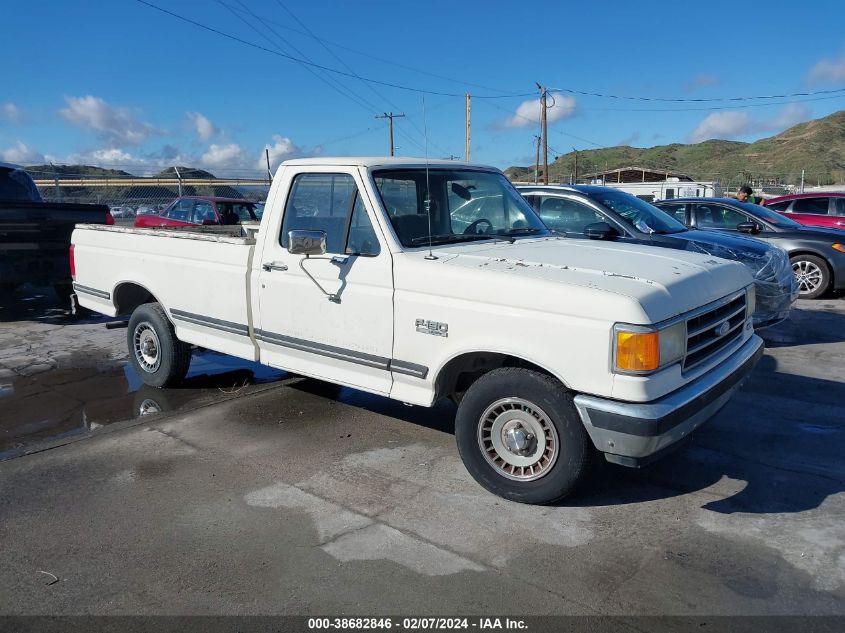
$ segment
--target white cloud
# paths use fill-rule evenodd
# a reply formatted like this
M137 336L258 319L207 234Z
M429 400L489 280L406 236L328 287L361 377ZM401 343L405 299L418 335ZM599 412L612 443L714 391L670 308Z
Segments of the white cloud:
M41 153L29 147L19 140L13 147L0 150L0 160L7 162L26 165L37 164L41 164L47 162L46 157Z
M798 123L809 120L813 116L808 108L802 104L798 103L790 103L779 114L772 118L762 122L763 127L762 131L781 131Z
M158 172L162 169L174 165L190 165L198 163L198 158L182 154L178 149L170 145L166 145L157 151L135 154L129 151L118 148L99 148L70 154L59 160L53 160L58 164L80 164L97 166L107 168L121 169L137 175L150 175Z
M540 98L522 102L517 108L514 114L503 122L502 126L508 128L522 127L539 124L541 107ZM557 92L547 94L547 123L551 123L571 117L575 114L576 106L576 100L570 96Z
M99 137L111 146L130 145L136 145L161 132L150 124L136 119L129 108L112 106L99 97L88 95L80 97L65 97L67 107L60 110L61 116L71 123L81 128L91 130L97 133Z
M207 141L220 133L220 130L204 115L198 112L188 112L186 116L190 119L194 126L197 134L202 141Z
M839 83L845 81L845 56L838 59L823 59L816 63L810 70L808 76L808 81L813 84L824 83Z
M812 115L807 107L799 103L792 103L786 105L779 113L767 119L757 120L752 119L746 112L730 111L711 113L702 120L689 136L689 141L695 143L710 139L728 139L763 132L779 132L800 122L808 120Z
M222 168L238 168L243 167L245 159L244 149L236 143L222 145L211 144L206 152L199 159L201 166L209 169Z
M726 111L711 113L704 118L690 135L689 140L695 143L714 138L731 138L749 133L751 122L749 115L744 112Z
M303 156L307 154L302 148L298 146L289 138L277 134L272 136L273 145L266 144L262 150L259 158L255 165L258 170L265 171L267 168L265 150L269 150L269 154L271 170L274 172L282 161L297 157ZM312 155L319 153L319 148L309 153Z
M14 102L5 102L0 107L0 112L2 112L3 117L14 123L22 123L25 117L23 111Z

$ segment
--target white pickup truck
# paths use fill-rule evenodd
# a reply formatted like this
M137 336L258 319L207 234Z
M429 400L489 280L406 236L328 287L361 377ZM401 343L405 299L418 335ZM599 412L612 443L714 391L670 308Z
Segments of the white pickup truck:
M762 340L753 333L754 290L751 277L742 265L690 252L562 238L551 234L499 170L474 164L390 158L320 158L285 162L277 171L259 228L145 229L80 224L73 234L71 253L76 292L81 306L112 316L130 314L127 335L130 361L147 384L160 387L175 384L186 375L194 345L422 406L447 396L459 403L455 426L458 450L470 474L489 491L518 502L549 503L566 496L587 474L590 461L600 452L611 462L638 467L675 445L722 408L762 355Z

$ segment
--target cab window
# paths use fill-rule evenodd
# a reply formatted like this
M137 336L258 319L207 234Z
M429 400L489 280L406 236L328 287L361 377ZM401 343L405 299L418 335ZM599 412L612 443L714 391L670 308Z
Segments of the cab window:
M747 215L731 208L714 205L698 205L696 209L696 223L698 227L705 228L718 228L735 230L738 224L746 222L754 222L755 220Z
M298 174L293 181L285 209L281 234L279 240L281 245L287 249L290 230L316 230L326 232L327 252L337 254L377 255L379 251L378 242L371 222L352 176L347 174Z
M675 203L673 204L661 204L659 208L671 215L677 220L685 224L687 223L687 215L688 205Z
M217 219L211 202L205 201L196 201L193 206L192 215L190 221L196 224L201 224L206 221L216 223Z
M551 229L569 234L584 234L586 225L606 221L602 215L584 204L571 199L555 197L540 196L539 214L544 223Z

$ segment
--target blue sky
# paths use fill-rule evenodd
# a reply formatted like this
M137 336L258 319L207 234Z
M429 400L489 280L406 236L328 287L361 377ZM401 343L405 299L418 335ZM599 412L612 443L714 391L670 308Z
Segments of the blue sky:
M386 122L374 116L390 110L408 115L395 119L397 155L423 156L426 126L430 157L464 156L464 92L472 93L472 159L501 167L532 162L538 109L536 82L558 89L550 116L550 154L624 143L640 147L713 138L752 140L779 132L792 124L845 109L845 94L745 102L653 102L585 96L564 89L636 97L687 99L783 94L845 88L845 5L838 2L731 2L696 3L606 2L596 5L563 2L429 1L148 0L162 7L249 43L347 73L325 72L202 29L132 0L87 1L43 0L6 7L0 27L0 53L4 62L0 99L0 159L17 162L87 163L147 173L173 163L204 167L219 175L256 173L269 146L274 164L285 158L312 155L385 155L389 146ZM414 89L409 90L363 81L360 77Z

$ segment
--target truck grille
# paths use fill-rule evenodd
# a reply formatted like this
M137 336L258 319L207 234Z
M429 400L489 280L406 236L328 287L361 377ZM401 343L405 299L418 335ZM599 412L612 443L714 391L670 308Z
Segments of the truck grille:
M730 297L720 305L689 317L687 321L687 346L684 364L684 372L704 363L742 337L744 323L746 316L746 293L743 293Z

